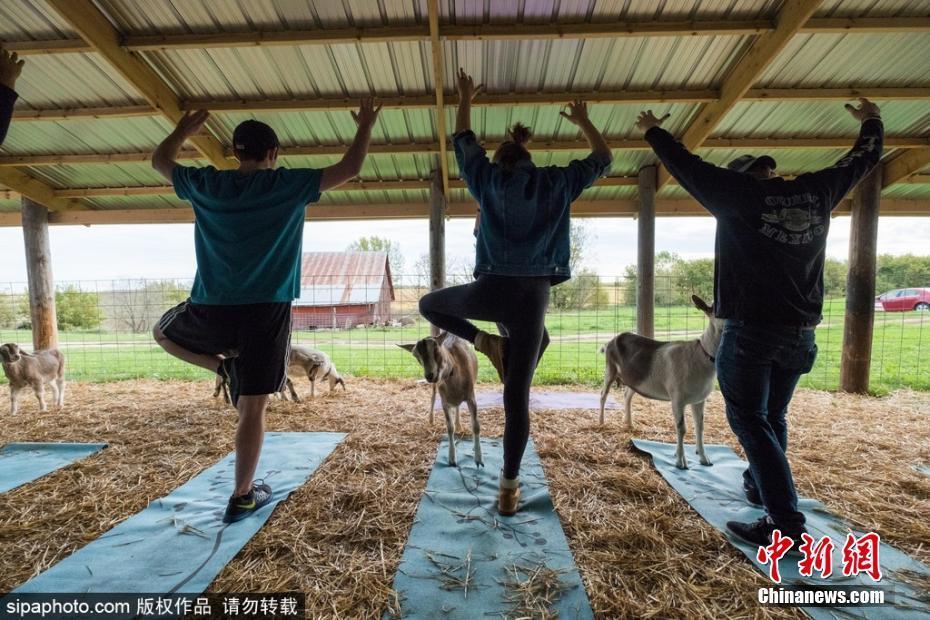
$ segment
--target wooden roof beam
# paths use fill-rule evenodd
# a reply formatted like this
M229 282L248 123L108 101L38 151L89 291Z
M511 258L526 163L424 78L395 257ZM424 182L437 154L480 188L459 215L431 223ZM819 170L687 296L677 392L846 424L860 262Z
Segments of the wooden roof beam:
M855 136L820 138L792 137L776 138L708 138L702 145L702 149L759 149L772 150L795 149L849 149L855 140ZM121 163L143 163L151 160L152 151L143 152L70 154L36 154L0 155L0 167L100 164ZM371 144L368 154L419 154L440 152L438 142L422 143L392 144ZM349 145L308 145L283 147L278 157L319 156L336 156L344 153ZM586 141L574 140L534 140L531 145L534 152L585 152L590 148ZM930 147L930 137L885 137L885 147L891 149L914 149ZM648 143L639 139L608 138L613 151L650 150ZM202 160L203 156L196 150L185 150L178 155L181 161ZM483 144L490 153L500 145L496 142L487 142ZM226 158L233 157L231 151L226 150Z
M442 38L449 40L546 39L608 38L654 36L679 36L752 35L772 31L776 26L772 20L724 20L584 22L563 24L514 24L442 25ZM192 34L146 35L127 35L121 38L121 46L128 51L152 51L172 49L190 49L298 45L323 45L386 42L423 41L430 38L428 25L323 29ZM930 31L930 17L860 17L856 18L811 18L799 30L803 33L890 33ZM81 39L14 41L3 42L4 47L21 55L93 52L94 48Z
M184 223L194 222L191 208L180 208L75 210L49 213L49 222L54 225L85 225ZM335 203L314 204L307 212L307 219L311 221L375 219L424 219L428 217L428 203L424 202L351 204ZM637 217L639 204L634 200L580 200L572 204L572 217ZM693 199L658 199L656 203L656 215L663 217L706 217L710 214ZM882 198L882 216L930 216L930 200L911 200ZM447 215L454 218L474 218L474 202L450 202L448 206ZM0 212L0 227L20 226L20 212ZM851 201L847 198L834 210L833 216L850 215Z
M48 2L71 27L121 75L138 90L145 100L173 123L177 123L184 113L180 106L178 97L158 75L137 57L120 47L120 35L110 22L90 0L48 0ZM189 140L215 167L222 169L236 167L225 157L222 145L212 135L198 135Z
M0 168L0 185L8 188L13 192L7 192L7 197L25 196L31 200L46 207L51 211L61 211L78 208L82 206L80 202L56 195L52 187L34 178L17 168L11 167L9 168Z
M473 106L559 105L576 98L581 98L591 103L610 104L671 103L708 103L716 101L720 94L717 90L702 90L560 92L484 94L478 97ZM851 87L847 88L751 88L741 99L749 101L846 101L864 97L877 100L930 100L930 87ZM358 97L324 97L320 98L241 100L180 101L178 105L181 110L192 110L206 108L219 113L246 112L287 112L351 110L358 107ZM122 118L156 116L161 112L147 105L128 105L108 107L29 109L23 107L14 111L13 119L17 122L38 121L61 121L92 118ZM435 95L378 97L378 102L386 108L421 109L433 109L436 105ZM445 105L458 105L457 94L444 95Z
M439 162L443 192L444 196L449 197L450 184L447 151L447 140L449 135L446 130L444 94L444 71L442 43L440 39L438 0L427 0L430 42L435 100L435 107L436 125L439 149Z
M729 111L743 98L769 65L785 47L794 35L798 33L823 0L785 0L778 15L775 29L758 36L747 51L729 71L721 86L719 99L702 107L681 138L681 142L690 150L696 149L711 135L718 124ZM659 167L657 183L660 188L670 180L670 175L664 167Z
M892 157L883 164L882 179L882 184L883 188L899 182L919 172L930 165L930 147L912 149L901 153ZM884 205L881 212L884 213Z

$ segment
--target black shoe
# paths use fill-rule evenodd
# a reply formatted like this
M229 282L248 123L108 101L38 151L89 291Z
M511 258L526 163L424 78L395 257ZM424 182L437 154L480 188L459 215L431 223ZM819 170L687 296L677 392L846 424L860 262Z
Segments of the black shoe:
M752 505L758 507L763 507L763 502L760 493L756 487L749 486L744 483L743 488L747 501Z
M734 521L727 522L726 526L728 530L738 538L755 546L769 546L772 542L772 535L775 529L781 529L782 536L789 537L793 540L792 548L787 551L786 555L802 557L799 548L802 543L801 534L807 531L803 528L787 531L777 527L769 516L765 516L756 521L747 523Z
M228 387L229 397L233 406L236 408L239 396L239 384L234 357L224 358L217 370L217 373Z
M272 491L270 486L262 482L253 482L252 488L249 493L243 496L235 497L230 498L223 519L224 523L232 523L237 522L249 516L270 502L272 498Z

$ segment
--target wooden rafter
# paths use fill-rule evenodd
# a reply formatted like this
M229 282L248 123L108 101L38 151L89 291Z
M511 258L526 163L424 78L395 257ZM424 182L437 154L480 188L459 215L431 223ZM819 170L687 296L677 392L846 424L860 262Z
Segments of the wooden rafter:
M773 20L755 20L629 21L557 24L515 24L443 25L442 38L452 40L612 38L636 36L695 36L763 34L776 28ZM427 40L430 36L428 26L403 26L276 31L255 31L240 33L153 35L128 35L121 40L121 46L130 51L295 45L336 44L349 44L361 42L394 42ZM889 17L861 18L811 18L799 31L805 33L889 33L930 31L930 17ZM24 55L35 54L90 52L94 49L81 39L5 42L4 47Z
M60 211L78 208L81 204L73 200L57 196L54 189L48 185L30 176L18 168L0 168L0 186L4 186L17 193L6 192L8 197L24 196L35 202L40 204L53 211Z
M49 4L78 32L81 37L130 83L134 86L149 104L158 110L174 124L184 115L177 96L157 74L137 57L120 47L120 35L109 21L90 0L49 0ZM235 166L225 158L222 145L211 135L199 135L189 140L214 166L221 169Z
M696 90L684 90L543 92L537 93L498 93L479 96L473 106L560 105L577 97L592 103L611 104L681 103L713 103L722 93L712 89ZM878 100L930 100L930 87L850 87L846 88L802 88L790 89L758 88L748 90L741 99L755 101L847 101L862 97ZM358 97L333 97L309 98L277 99L197 100L179 102L180 110L192 110L204 108L223 113L244 112L286 112L351 110L358 106ZM17 122L78 120L90 118L120 118L154 116L161 113L148 105L76 108L16 109L12 118ZM436 105L435 95L378 97L379 104L386 108L411 109L433 109ZM457 105L457 95L444 95L444 104Z
M792 149L847 149L855 142L855 136L820 138L797 137L769 138L709 138L701 145L702 149L764 149L769 150ZM142 152L70 154L25 154L0 156L0 167L127 163L138 163L151 161L152 151ZM371 144L368 154L418 154L439 152L439 145L435 142L422 143L392 144ZM283 158L302 156L331 156L343 154L349 145L330 144L284 147L278 155ZM533 140L532 149L536 153L557 152L586 152L589 147L586 141L574 140ZM891 149L917 149L930 147L930 137L885 137L885 147ZM650 150L648 143L639 139L608 138L613 151ZM184 150L179 155L179 160L186 161L203 159L202 154L194 150ZM490 153L500 145L495 142L488 142L483 145ZM232 151L226 151L226 158L232 158Z
M703 106L682 136L681 141L688 150L693 150L700 146L711 134L722 119L746 94L770 64L786 46L794 35L798 33L823 0L785 0L777 18L775 29L758 36L747 51L728 73L721 86L719 99ZM661 187L670 180L670 175L664 167L660 167L658 177L658 186Z
M116 210L105 209L91 210L75 210L50 213L49 220L52 225L151 224L158 223L189 223L193 221L193 211L189 208L153 208ZM428 205L425 200L420 203L400 203L342 204L332 203L314 204L307 211L307 220L407 219L423 219L428 217ZM573 217L637 217L638 205L636 200L580 200L572 204ZM658 199L656 203L656 215L662 217L700 217L709 215L707 211L692 199ZM930 216L930 200L889 199L882 200L882 216ZM446 214L454 218L474 218L474 202L450 202ZM19 212L1 212L0 217L0 227L20 226ZM846 199L838 206L832 215L850 215L851 201Z
M887 187L921 171L921 170L930 166L930 146L925 148L915 149L905 151L900 154L895 156L884 163L882 174L882 183L883 187ZM885 211L885 207L883 202L882 207L882 215ZM920 175L925 178L928 175Z
M443 192L445 196L449 195L450 184L447 154L447 135L445 119L444 86L443 55L439 29L439 17L438 0L427 0L430 40L435 98L436 129L438 134L440 171L442 180Z

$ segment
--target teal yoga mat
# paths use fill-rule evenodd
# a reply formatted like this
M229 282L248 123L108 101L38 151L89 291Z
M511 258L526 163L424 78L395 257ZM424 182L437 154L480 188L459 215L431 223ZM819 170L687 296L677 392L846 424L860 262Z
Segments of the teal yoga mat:
M12 443L0 448L0 494L42 477L56 470L69 465L108 446L104 443Z
M286 433L268 432L266 436L256 476L265 480L273 489L273 501L255 514L237 523L223 524L222 518L234 478L234 453L230 455L138 513L18 588L15 593L153 593L201 593L222 569L265 523L278 503L303 484L344 438L344 433Z
M804 611L815 620L835 620L840 617L871 620L900 619L927 619L930 615L930 603L918 599L918 592L902 580L909 572L930 575L930 569L887 544L881 544L879 555L883 578L877 585L869 576L846 577L842 576L842 548L847 534L852 530L839 518L831 514L816 500L801 498L799 504L807 519L807 529L815 539L830 535L836 546L833 559L834 573L828 580L821 579L815 571L813 579L800 576L796 559L783 558L779 565L783 585L805 584L823 587L838 586L877 586L893 594L895 605L864 607L803 607ZM747 464L725 445L710 445L704 446L713 466L694 464L687 471L675 468L675 445L634 438L633 447L652 456L653 463L665 480L710 524L727 535L728 540L767 575L769 569L756 561L757 548L734 537L726 531L726 521L753 521L764 515L763 510L747 503L742 491L742 473ZM863 533L853 531L858 536Z
M475 468L471 441L458 442L457 446L458 468L447 465L448 442L443 438L395 578L394 587L399 599L390 603L386 618L469 620L494 617L514 617L508 597L514 590L506 585L514 577L507 571L516 566L521 581L528 577L521 569L532 570L543 564L559 573L558 577L564 586L555 606L559 619L588 619L593 617L588 599L549 495L543 470L532 442L528 445L521 469L521 510L513 517L500 517L496 508L499 473L502 465L502 445L500 440L481 440L485 468Z

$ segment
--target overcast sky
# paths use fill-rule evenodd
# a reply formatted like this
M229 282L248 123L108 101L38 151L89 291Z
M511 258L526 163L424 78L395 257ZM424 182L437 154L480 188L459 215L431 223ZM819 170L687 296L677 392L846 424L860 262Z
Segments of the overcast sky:
M193 226L185 224L69 227L54 226L50 229L54 276L57 282L130 278L189 278L194 274ZM428 250L428 221L386 221L365 222L307 222L304 235L304 250L339 251L361 236L374 235L390 238L399 244L405 258L405 273L414 273L414 261ZM585 262L604 276L621 275L626 265L635 263L636 239L636 220L608 218L586 220L595 237ZM656 228L656 251L669 250L685 258L712 257L714 223L712 218L658 218ZM930 218L883 218L880 223L878 245L879 253L898 253L930 254ZM0 266L0 283L20 283L26 280L22 233L19 228L2 228L0 232L0 246L5 249ZM467 220L449 220L447 224L447 255L452 265L473 265L472 222ZM847 259L850 218L840 217L833 220L828 240L828 254L834 258Z

